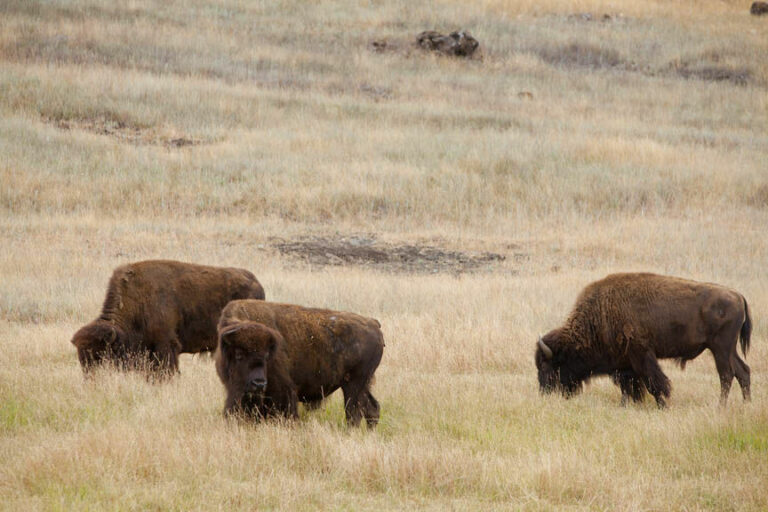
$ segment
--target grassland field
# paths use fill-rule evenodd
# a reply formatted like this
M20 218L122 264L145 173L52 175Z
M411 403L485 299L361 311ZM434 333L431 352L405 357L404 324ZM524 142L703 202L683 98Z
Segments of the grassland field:
M0 510L718 510L768 510L768 20L749 15L749 1L595 0L363 1L127 0L0 0ZM387 344L373 390L383 411L376 431L346 429L340 395L291 424L238 425L221 417L224 394L210 357L183 355L179 377L157 386L138 375L104 372L85 382L70 339L76 328L96 317L113 267L150 257L245 267L256 273L271 300L357 312L380 320ZM719 380L708 352L681 370L670 361L661 363L674 385L668 410L658 411L652 400L620 408L618 388L597 378L577 398L540 397L533 358L536 336L561 324L584 285L614 271L650 271L727 285L746 295L754 321L752 348L745 360L752 367L753 401L745 405L735 384L727 408L718 409ZM453 60L406 48L421 30L469 30L481 43L481 58ZM369 43L382 39L395 43L396 51L374 52Z

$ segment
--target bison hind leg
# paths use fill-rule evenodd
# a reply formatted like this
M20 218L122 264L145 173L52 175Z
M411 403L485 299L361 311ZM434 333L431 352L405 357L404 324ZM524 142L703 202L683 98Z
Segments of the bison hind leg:
M353 426L358 426L363 416L362 405L363 394L366 387L357 382L351 381L342 386L342 390L344 395L344 404L345 414L348 425Z
M369 387L370 383L365 381L356 381L352 380L341 387L344 394L345 412L347 421L350 426L358 426L363 418L365 419L367 426L373 428L378 423L380 407L378 402L371 393Z
M751 401L750 384L750 368L738 355L734 354L732 362L733 369L734 369L736 378L740 385L744 401Z
M367 402L366 404L364 413L367 424L369 428L375 427L378 423L380 415L380 406L378 402L372 394L369 388L366 391L366 397Z

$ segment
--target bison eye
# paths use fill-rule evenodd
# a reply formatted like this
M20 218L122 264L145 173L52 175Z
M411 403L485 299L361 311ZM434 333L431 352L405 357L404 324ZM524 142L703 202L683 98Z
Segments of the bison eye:
M237 361L241 361L244 357L244 351L241 349L235 349L234 354L234 359Z

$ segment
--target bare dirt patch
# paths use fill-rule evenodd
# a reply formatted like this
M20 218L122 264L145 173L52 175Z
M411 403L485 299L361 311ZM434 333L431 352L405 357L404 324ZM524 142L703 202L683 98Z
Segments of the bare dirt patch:
M586 68L590 69L613 68L629 68L628 64L624 61L618 52L612 49L600 47L583 43L572 42L565 45L546 47L539 49L537 53L541 59L550 64L570 68Z
M673 68L678 75L687 79L694 79L719 82L724 81L730 82L736 85L746 85L750 80L752 75L750 70L745 68L735 68L727 66L691 66L686 65L682 66L673 66Z
M121 142L136 145L152 145L163 146L167 148L178 148L203 144L208 141L184 135L172 134L159 134L155 129L131 125L121 120L113 119L107 116L102 116L83 118L65 118L44 116L43 121L53 125L62 130L81 130L101 135L109 136Z
M627 18L621 13L609 13L597 14L589 12L581 12L567 15L566 19L570 21L579 22L603 22L601 23L627 21Z
M431 273L461 273L491 270L507 258L503 255L489 252L461 252L428 245L395 244L378 241L374 235L355 235L349 236L320 237L316 236L298 238L293 240L273 239L271 245L283 255L292 257L312 265L321 266L338 266L351 265L371 267L392 272Z
M754 74L749 67L738 64L738 54L723 48L713 48L706 51L691 55L684 56L669 63L667 68L670 72L686 79L691 79L718 82L728 82L738 85L743 86L750 82L754 81Z

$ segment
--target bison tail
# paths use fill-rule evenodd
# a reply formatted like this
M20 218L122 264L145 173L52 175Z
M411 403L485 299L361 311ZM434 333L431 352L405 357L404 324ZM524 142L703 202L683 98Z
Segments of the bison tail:
M749 310L747 302L745 298L743 298L744 302L745 312L745 320L741 328L740 333L740 344L743 353L745 357L750 345L750 341L752 329L752 322L750 317Z

